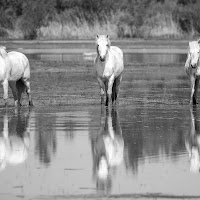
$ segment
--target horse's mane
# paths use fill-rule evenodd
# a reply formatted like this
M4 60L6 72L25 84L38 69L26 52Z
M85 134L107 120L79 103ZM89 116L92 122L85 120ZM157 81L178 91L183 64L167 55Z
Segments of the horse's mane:
M189 42L189 50L194 49L199 49L200 48L199 43L199 41L191 41L193 42Z
M111 42L108 35L97 35L96 39L96 43L98 43L98 42L107 40L107 41L110 47L111 43Z

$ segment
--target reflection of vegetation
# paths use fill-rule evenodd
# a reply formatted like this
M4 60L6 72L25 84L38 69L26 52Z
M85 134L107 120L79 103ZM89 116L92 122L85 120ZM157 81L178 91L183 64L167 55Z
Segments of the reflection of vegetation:
M74 138L74 127L76 127L76 122L72 120L68 119L70 120L66 120L68 121L64 124L65 130L65 136L66 140L73 140Z
M38 116L36 123L36 127L38 127L38 134L36 131L35 137L36 141L35 150L36 148L36 153L39 157L40 161L45 164L50 164L52 157L55 154L57 146L56 137L55 130L54 132L55 117L46 118Z
M38 115L36 119L36 124L35 126L37 127L35 137L35 149L36 154L39 158L40 162L46 165L49 165L57 151L57 141L60 138L57 138L61 135L65 135L64 136L67 141L72 141L77 133L84 132L84 126L88 121L89 120L88 113L83 111L83 112L74 111L72 112L68 111L70 112L62 112L54 113L53 115L49 114L47 116L43 114Z
M128 100L127 106L131 106L130 110L122 111L120 116L129 116L126 118L121 117L121 123L125 145L125 164L128 169L132 169L135 174L138 169L138 162L142 162L145 157L149 157L157 158L161 156L168 157L173 160L177 159L179 153L184 151L184 134L185 132L183 123L183 119L187 116L182 108L181 103L187 104L189 102L184 102L187 99L184 90L186 82L185 78L179 77L184 75L184 71L180 73L179 67L171 65L167 66L166 65L160 66L153 64L144 65L139 64L134 66L134 70L132 66L128 69L128 65L125 69L130 73L125 73L124 76L122 88L122 95L124 94L127 96L122 98L127 102ZM189 88L188 84L185 88ZM144 70L148 67L148 70Z
M200 8L200 2L196 0L145 0L89 0L10 0L0 1L0 36L12 38L26 38L33 39L38 37L41 38L53 38L57 39L66 38L94 38L94 35L102 32L107 33L113 37L182 37L185 35L189 35L193 36L200 32L200 18L198 12Z
M163 156L168 157L173 160L177 160L174 158L178 157L179 153L184 151L184 133L185 131L183 126L181 126L182 122L182 115L185 116L184 113L179 112L168 112L164 109L154 108L148 108L142 104L140 108L136 108L132 111L128 111L125 116L130 116L129 123L125 122L121 122L123 130L123 135L125 146L125 162L127 168L132 168L133 172L136 173L138 169L138 164L139 160L142 161L147 157L151 157L151 159L158 159ZM121 115L125 114L122 111Z

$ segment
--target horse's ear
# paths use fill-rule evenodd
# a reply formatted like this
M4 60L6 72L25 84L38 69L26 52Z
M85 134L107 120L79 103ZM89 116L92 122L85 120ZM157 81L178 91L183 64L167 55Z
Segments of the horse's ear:
M106 36L109 40L109 36L107 35Z
M99 37L98 33L96 36L96 39L100 38Z

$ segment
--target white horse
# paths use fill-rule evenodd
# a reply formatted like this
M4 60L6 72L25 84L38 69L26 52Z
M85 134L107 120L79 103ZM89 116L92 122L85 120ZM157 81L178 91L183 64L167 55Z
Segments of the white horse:
M95 65L97 79L100 87L101 101L102 104L104 100L104 94L106 94L106 106L112 102L115 103L119 94L119 86L122 79L122 73L124 68L123 59L123 53L121 49L115 46L111 46L111 43L109 39L108 35L97 35L96 38L97 51L97 55L94 62L94 67Z
M21 99L22 93L26 90L29 100L29 105L31 106L33 105L31 96L30 91L30 67L28 59L25 55L19 52L12 51L12 52L7 53L5 47L1 46L0 49L0 80L3 86L4 94L3 99L4 97L5 105L7 105L8 93L8 83L12 90L12 92L14 97L15 105L21 105Z
M191 89L190 105L191 104L196 105L197 103L197 93L199 84L200 72L200 65L199 61L200 49L200 40L196 41L189 42L189 45L187 59L185 64L185 68L186 72L190 79Z

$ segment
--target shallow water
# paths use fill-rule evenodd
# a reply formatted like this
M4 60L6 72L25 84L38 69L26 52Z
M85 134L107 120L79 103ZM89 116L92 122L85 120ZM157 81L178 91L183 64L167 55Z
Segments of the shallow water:
M110 197L133 198L200 198L199 187L200 183L198 146L199 138L200 108L192 109L188 106L189 98L189 83L183 68L184 63L183 58L164 59L166 61L152 59L152 55L142 55L146 60L140 58L131 58L126 62L118 105L111 110L100 106L100 99L98 85L95 77L91 59L83 62L74 60L56 60L52 61L30 57L32 72L31 87L35 106L31 110L26 106L28 98L24 97L23 106L20 110L13 109L12 94L7 112L1 105L0 112L1 135L0 140L0 158L1 162L0 181L0 199L49 199ZM2 99L0 104L4 105ZM108 156L106 161L104 155Z
M124 62L127 63L131 63L135 62L140 63L155 63L166 64L181 63L185 62L186 58L186 54L182 53L137 53L133 52L135 53L124 53ZM28 55L29 58L38 60L49 61L57 61L62 62L71 61L80 62L93 61L97 53L93 52L88 52L90 53L77 53L53 54L43 53L37 54L32 54ZM159 51L160 50L156 51L159 52Z

